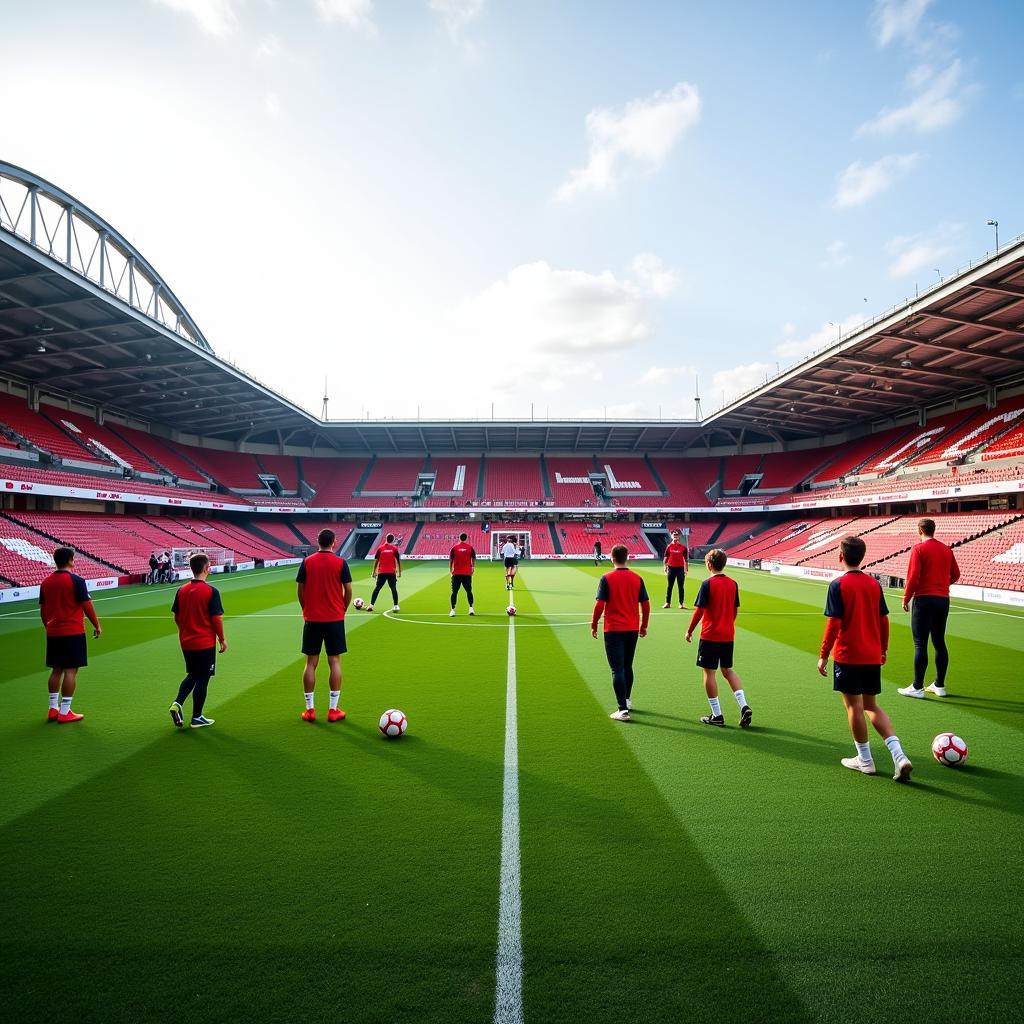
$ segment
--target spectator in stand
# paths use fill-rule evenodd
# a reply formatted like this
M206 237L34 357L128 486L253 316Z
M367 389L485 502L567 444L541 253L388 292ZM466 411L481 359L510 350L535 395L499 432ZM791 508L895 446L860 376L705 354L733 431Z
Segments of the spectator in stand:
M946 697L945 682L949 660L945 632L950 603L950 586L960 579L960 571L951 549L935 538L936 522L929 518L919 520L918 531L921 541L911 549L902 609L907 612L912 602L911 627L914 644L914 679L912 685L897 690L900 695L923 699L926 691L938 697ZM935 649L936 679L925 688L924 677L928 664L928 647L929 637Z

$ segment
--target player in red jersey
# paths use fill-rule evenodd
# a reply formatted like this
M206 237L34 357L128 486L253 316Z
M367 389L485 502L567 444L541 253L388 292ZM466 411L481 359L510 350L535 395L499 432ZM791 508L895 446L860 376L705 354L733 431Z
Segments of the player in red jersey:
M734 651L735 623L740 605L738 584L724 573L727 563L727 554L721 549L714 549L705 555L705 563L711 575L702 582L695 603L695 607L685 638L687 643L691 643L693 630L701 622L701 636L698 647L697 665L703 669L705 690L712 713L699 719L703 724L723 727L725 723L720 704L716 672L719 666L733 693L740 710L740 724L743 729L749 727L752 720L752 711L747 703L741 680L732 668Z
M172 608L186 667L186 675L179 687L177 695L169 710L174 725L180 728L184 725L183 704L191 694L193 703L190 727L199 728L214 725L214 720L204 716L203 712L210 679L214 676L217 650L223 654L228 650L223 627L224 611L219 591L206 582L210 572L210 562L206 553L195 553L188 560L194 578L176 591Z
M450 617L454 617L456 613L456 602L460 588L465 589L469 606L468 612L471 616L475 615L472 587L472 577L475 569L476 553L474 548L468 542L468 535L464 532L460 534L459 542L450 549L449 564L451 579L451 600Z
M938 697L946 697L945 680L949 662L945 633L950 604L950 586L960 579L960 571L952 550L934 537L936 525L934 520L926 518L919 521L918 530L921 541L911 549L907 579L903 597L903 611L911 609L911 628L914 644L914 678L911 685L897 690L900 695L922 699L926 691ZM924 678L928 663L928 647L929 637L935 649L936 679L924 688Z
M76 690L78 669L87 665L87 650L84 621L87 616L93 627L93 639L99 639L102 629L84 579L74 573L74 550L63 546L54 550L55 571L43 581L40 587L40 614L46 633L46 664L51 670L48 680L49 699L48 722L70 723L83 720L84 716L71 710L73 696Z
M375 553L372 575L377 581L368 606L366 610L372 612L377 598L386 582L391 592L393 600L393 611L400 611L397 585L397 579L401 577L402 572L401 559L399 548L394 544L394 533L387 533L384 544L380 545Z
M828 621L820 651L817 671L826 677L828 659L834 648L833 689L842 694L858 756L841 759L842 766L867 774L875 774L865 717L882 737L893 759L895 781L909 781L913 765L904 752L887 715L876 703L881 690L881 666L885 663L889 637L888 611L881 585L859 569L866 552L866 544L862 538L849 534L840 541L839 564L847 571L829 584L825 610Z
M612 671L613 688L618 708L609 715L615 721L630 721L631 699L634 678L633 664L638 638L647 636L650 612L650 603L643 578L627 567L628 551L625 545L618 544L612 547L611 557L614 568L601 577L592 616L592 637L597 639L599 622L604 615L604 638L607 661Z
M664 558L664 570L667 577L666 603L662 606L666 609L671 608L673 585L678 586L679 604L680 609L685 608L684 599L684 588L685 578L688 567L688 547L681 543L681 535L679 530L672 530L671 535L671 542L666 548Z
M318 551L306 557L300 566L296 579L298 600L302 608L304 621L302 652L307 658L303 676L305 709L301 716L302 720L312 722L316 720L314 697L316 675L321 649L326 649L329 667L329 722L341 721L347 714L338 707L342 682L341 655L347 651L344 623L345 614L352 599L352 578L348 563L333 552L337 537L331 529L323 529L318 535Z

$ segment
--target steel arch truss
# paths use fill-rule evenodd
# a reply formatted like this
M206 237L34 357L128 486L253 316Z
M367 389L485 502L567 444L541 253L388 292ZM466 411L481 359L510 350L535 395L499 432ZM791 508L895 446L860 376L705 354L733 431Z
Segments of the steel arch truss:
M127 240L109 224L69 194L41 178L12 164L0 161L0 231L7 231L23 239L39 250L201 349L212 353L211 347L189 314L157 272Z

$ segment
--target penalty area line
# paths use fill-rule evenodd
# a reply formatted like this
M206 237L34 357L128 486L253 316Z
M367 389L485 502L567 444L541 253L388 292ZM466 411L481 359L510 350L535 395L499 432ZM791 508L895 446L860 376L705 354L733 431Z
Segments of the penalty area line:
M523 1024L522 989L522 958L520 839L517 721L515 621L509 620L508 653L501 854L498 917L498 939L496 961L496 991L494 1017L495 1024Z

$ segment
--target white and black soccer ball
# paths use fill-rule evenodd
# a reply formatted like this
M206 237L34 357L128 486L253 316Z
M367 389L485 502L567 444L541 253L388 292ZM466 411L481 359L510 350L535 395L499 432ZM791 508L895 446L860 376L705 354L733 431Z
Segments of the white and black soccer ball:
M934 739L932 745L932 754L938 762L947 766L956 766L964 764L968 757L968 747L965 741L958 735L948 732L938 734Z
M382 714L379 721L379 729L383 736L390 739L399 738L405 733L408 727L408 722L404 713L397 709L390 709Z
M360 597L356 597L353 603L354 607L358 610L362 610L364 607L364 600Z
M517 610L515 606L510 604L506 609L507 614L509 617L513 617L517 614Z

